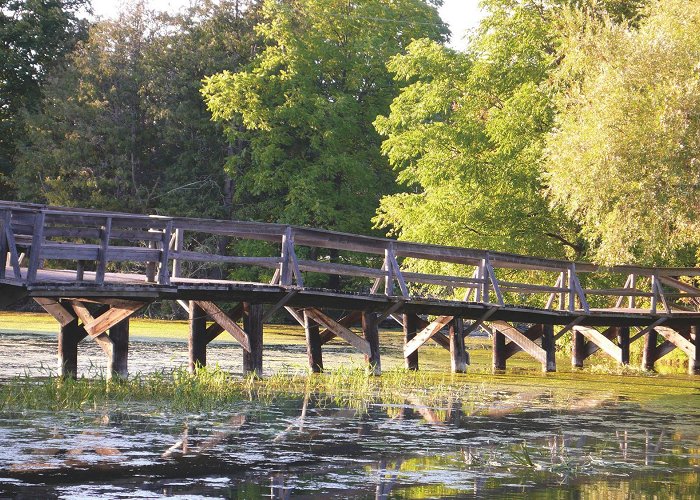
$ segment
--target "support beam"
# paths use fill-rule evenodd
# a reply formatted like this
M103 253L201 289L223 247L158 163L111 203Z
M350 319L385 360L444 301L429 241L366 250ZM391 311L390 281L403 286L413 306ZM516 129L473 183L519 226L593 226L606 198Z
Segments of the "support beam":
M404 346L404 357L407 358L415 351L432 337L436 333L449 324L453 320L454 316L440 316L417 334Z
M542 339L542 348L544 349L546 356L546 360L542 367L544 372L556 372L556 364L555 353L556 349L554 337L553 325L545 324L542 327L543 334Z
M365 355L371 356L371 350L368 342L317 309L311 308L305 309L305 314L311 317L314 321L328 329L332 330L336 335L342 338Z
M657 336L656 329L652 328L647 331L644 337L644 345L642 355L642 369L653 372L657 354L656 352Z
M572 367L577 368L583 368L583 364L586 357L586 342L585 338L581 332L574 327L572 331Z
M59 376L65 378L71 378L75 379L77 376L77 363L78 343L88 335L80 325L79 327L77 318L73 318L68 324L61 325L58 337L58 368Z
M655 328L658 334L683 351L687 355L689 359L694 357L695 353L695 347L691 341L687 338L686 338L677 331L668 327L660 326Z
M109 338L112 343L112 351L108 366L108 377L111 379L126 379L128 376L128 354L129 332L129 319L127 318L111 326L109 330Z
M580 333L598 348L603 351L619 363L622 363L621 351L620 347L614 344L610 338L616 333L610 329L603 333L600 332L594 328L582 326L576 326L573 331ZM591 349L586 352L585 358L586 357L599 349Z
M693 342L694 350L694 355L692 359L689 359L689 374L696 375L700 375L700 327L696 325L692 325L690 331L690 335Z
M616 331L618 339L618 343L620 348L620 360L621 364L625 365L629 365L630 361L630 327L617 327Z
M210 343L222 333L226 331L222 326L215 322L214 322L206 328L206 332L204 338L205 345L208 345ZM239 303L227 312L226 314L233 322L237 322L241 320L243 316L243 304Z
M404 347L404 349L415 337L417 332L420 318L416 314L405 313L403 316ZM405 357L405 368L413 371L418 370L419 366L418 355L418 351L413 351L412 353Z
M304 310L304 322L306 338L308 363L310 370L314 373L319 373L323 371L322 352L321 341L319 331L319 326L308 313L310 310Z
M263 371L263 308L262 304L255 304L244 302L243 328L247 334L250 344L250 352L243 351L243 375L253 374L258 377L262 377Z
M206 348L207 344L206 339L206 312L194 301L189 301L189 339L188 343L189 361L189 366L188 368L190 373L195 373L198 368L206 366Z
M506 337L497 329L493 327L492 334L492 340L493 344L492 349L493 358L492 363L492 367L494 372L506 371Z
M505 337L519 345L520 348L546 367L547 363L546 351L515 328L504 321L495 321L491 322L491 326L502 333Z
M465 373L467 365L469 364L468 354L465 348L464 335L464 326L463 319L455 317L449 324L449 342L451 365L451 369L453 373Z
M197 304L220 326L239 342L245 351L250 352L250 342L247 333L230 317L215 304L213 302L205 301L196 301Z
M544 334L542 329L543 325L539 324L533 324L527 331L523 333L524 336L533 341L539 338ZM506 360L509 359L516 354L523 351L523 349L519 345L514 342L510 342L506 344L504 354Z
M368 364L368 368L370 373L376 376L381 375L381 363L379 345L378 316L377 313L365 312L362 315L362 324L363 334L370 347L371 355L365 355L365 359Z
M344 327L349 328L353 326L362 320L362 311L353 311L348 314L336 322ZM337 336L331 329L327 328L320 332L321 344L324 345L328 342L333 339Z
M33 299L45 310L52 316L54 317L61 327L71 324L76 318L76 316L70 312L67 308L62 305L56 300L48 298L37 297Z

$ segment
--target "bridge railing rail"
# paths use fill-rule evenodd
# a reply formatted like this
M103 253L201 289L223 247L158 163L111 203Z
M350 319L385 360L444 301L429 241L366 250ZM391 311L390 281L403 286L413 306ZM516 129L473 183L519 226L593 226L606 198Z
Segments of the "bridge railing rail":
M0 201L0 263L0 279L20 280L30 284L35 282L46 261L72 263L72 267L62 268L72 271L76 282L91 281L99 285L106 283L110 263L139 264L145 282L167 286L188 279L182 276L182 262L194 262L256 266L276 270L272 282L280 285L304 287L304 273L316 273L373 279L369 292L409 298L415 289L411 285L436 285L455 290L464 290L463 300L499 306L520 296L543 295L546 299L546 309L590 312L590 297L602 296L615 303L614 308L655 314L660 307L669 314L700 302L700 290L692 284L692 278L700 276L700 268L651 268L632 266L599 267L593 264L541 258L482 250L408 242L279 224L140 215L6 202ZM279 245L280 254L275 257L222 254L187 247L187 234L203 234L248 240L264 241ZM297 258L297 250L301 247L342 251L383 258L381 269L356 264ZM404 259L424 260L458 265L469 271L464 276L410 272L401 265ZM580 273L605 273L627 278L623 285L611 288L584 288L579 278ZM533 271L552 278L551 284L508 281L504 276L511 271ZM84 271L87 262L93 262L94 271Z

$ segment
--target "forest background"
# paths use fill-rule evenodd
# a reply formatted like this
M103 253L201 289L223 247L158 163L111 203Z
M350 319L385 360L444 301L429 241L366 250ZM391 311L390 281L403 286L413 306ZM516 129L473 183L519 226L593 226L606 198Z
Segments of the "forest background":
M201 0L177 14L152 11L135 1L116 19L89 21L81 13L90 8L88 0L0 0L0 199L133 212L288 223L363 234L392 235L401 239L603 263L696 266L699 257L700 149L700 2L639 0L482 0L483 19L461 51L448 47L450 33L438 14L439 0ZM277 251L219 240L199 243L245 254ZM306 256L338 261L342 254Z

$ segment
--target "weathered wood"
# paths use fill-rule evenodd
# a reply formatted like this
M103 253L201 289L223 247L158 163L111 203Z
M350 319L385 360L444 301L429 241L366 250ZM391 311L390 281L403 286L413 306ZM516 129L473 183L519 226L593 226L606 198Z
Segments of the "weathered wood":
M352 311L347 315L338 320L339 324L347 328L351 327L362 320L362 311ZM326 328L320 332L321 344L323 345L331 340L337 336L330 328Z
M532 341L534 341L539 338L543 335L542 324L535 324L522 334ZM514 355L518 353L524 351L519 345L514 342L510 342L506 344L504 352L504 356L506 360L510 358Z
M620 347L616 345L604 334L593 328L581 326L574 327L574 331L580 333L590 341L619 363L622 362Z
M694 354L692 358L693 359L689 359L689 374L694 375L700 375L700 328L696 325L692 325L690 328L690 335L693 342L694 350Z
M126 379L128 376L128 353L129 331L129 317L111 326L109 330L109 337L112 343L112 353L109 364L108 371L109 378L119 378Z
M404 348L415 338L417 333L419 317L416 315L407 313L403 315ZM414 350L409 356L405 356L405 367L409 370L418 370L419 366L418 355L418 351Z
M657 336L657 332L653 327L644 335L644 344L642 354L642 369L653 372L657 354L656 352Z
M67 378L77 378L78 354L78 343L88 335L78 324L77 318L73 317L72 321L66 324L61 325L58 337L58 372L60 377Z
M572 366L575 368L583 368L583 364L586 357L586 342L585 338L581 332L574 327L572 331Z
M76 317L56 300L48 298L37 297L33 299L45 310L55 318L61 327L66 327L75 321Z
M304 321L307 349L307 357L310 370L314 373L319 373L323 371L322 350L319 332L319 326L308 313L308 310L304 310Z
M556 372L556 360L555 356L556 350L555 342L554 338L553 325L545 324L541 326L543 331L542 340L542 347L545 352L546 360L542 367L544 372Z
M235 339L239 342L245 351L250 352L251 348L249 339L247 333L231 318L215 304L209 301L195 301L211 318L214 321L226 331Z
M263 308L261 304L252 304L244 301L243 306L244 311L243 318L243 327L248 337L250 344L250 352L243 351L243 375L254 374L258 377L262 377L263 371Z
M107 216L105 223L100 230L100 242L98 252L96 273L95 281L99 284L104 283L107 261L108 258L107 253L111 236L111 229L112 219Z
M506 337L517 344L527 353L543 365L546 366L547 362L545 349L543 349L516 329L504 321L492 321L491 326L502 333Z
M280 257L251 257L208 254L199 252L180 250L180 251L170 251L170 258L178 261L206 262L221 264L239 264L255 266L273 269L279 266L281 261Z
M409 342L404 345L404 358L407 358L415 351L432 337L436 333L449 324L453 320L454 316L440 316L417 334Z
M365 355L371 356L372 354L369 343L339 323L317 309L311 308L305 309L305 314L310 317L319 324L333 331L338 336L342 338Z
M465 373L467 365L469 364L467 352L465 348L464 335L464 327L462 318L455 317L449 324L449 344L451 364L451 371L454 373Z
M618 343L620 348L620 362L624 365L629 365L630 361L630 327L617 327L616 331L618 339Z
M38 270L41 265L42 246L44 242L43 229L44 231L44 211L35 214L29 265L27 276L27 281L31 283L35 282Z
M494 328L492 330L492 368L494 372L504 371L506 368L506 358L505 354L506 342L506 337L498 329Z
M677 331L667 327L659 326L655 328L657 333L683 351L687 355L689 359L694 357L695 352L695 347L691 341L687 338L686 338Z
M379 341L378 318L376 313L363 312L362 315L362 327L364 339L366 340L370 348L370 355L365 355L365 359L368 364L368 369L371 374L378 376L381 374L381 362L379 346Z
M206 353L207 343L205 338L206 332L206 312L194 301L189 301L189 334L188 345L189 363L188 367L190 373L195 373L198 368L206 366Z
M263 323L269 321L274 314L288 303L299 291L295 289L288 293L268 310L264 315L262 319Z
M166 285L170 284L169 259L170 247L169 243L172 235L173 225L172 221L168 221L165 228L163 229L162 238L160 245L160 255L158 271L158 283L162 285Z
M146 305L148 303L140 302L136 302L133 304L128 306L118 307L113 307L103 314L92 320L87 322L84 326L87 333L93 338L109 329L116 324L128 318Z
M184 230L181 228L175 228L174 232L174 236L175 240L174 242L172 256L173 254L173 268L171 275L174 278L182 276L182 260L175 257L174 256L175 255L182 252L184 248Z

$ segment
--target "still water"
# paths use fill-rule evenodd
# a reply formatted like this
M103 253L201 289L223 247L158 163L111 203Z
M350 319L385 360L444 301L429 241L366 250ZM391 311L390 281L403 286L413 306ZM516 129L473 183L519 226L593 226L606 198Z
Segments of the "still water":
M35 498L154 498L166 496L248 498L520 498L700 498L700 386L692 394L644 400L632 397L623 390L560 389L535 382L517 387L474 384L474 399L458 400L448 398L438 405L424 405L418 392L409 394L404 402L372 400L357 408L314 395L239 402L213 412L194 414L166 413L140 403L80 412L57 413L6 411L0 414L0 496ZM55 338L27 335L1 335L0 342L7 378L28 366L54 363ZM144 342L134 342L129 368L136 372L140 362L151 366L155 359L174 364L185 361L182 343ZM303 353L289 352L290 347L266 347L266 357L282 365L303 359ZM212 358L241 360L217 349L234 349L222 344L209 351ZM673 379L658 378L657 391L673 384Z

